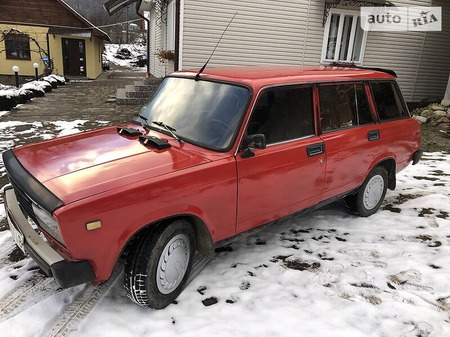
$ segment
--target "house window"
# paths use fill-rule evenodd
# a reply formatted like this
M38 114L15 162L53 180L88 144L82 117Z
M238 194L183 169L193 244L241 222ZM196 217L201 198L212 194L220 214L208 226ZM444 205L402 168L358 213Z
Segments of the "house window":
M342 62L349 62L357 64L362 64L363 57L367 33L361 28L359 12L340 10L331 11L325 27L321 63Z
M17 59L30 60L31 58L29 36L25 34L10 33L5 36L5 45L6 55L7 59Z

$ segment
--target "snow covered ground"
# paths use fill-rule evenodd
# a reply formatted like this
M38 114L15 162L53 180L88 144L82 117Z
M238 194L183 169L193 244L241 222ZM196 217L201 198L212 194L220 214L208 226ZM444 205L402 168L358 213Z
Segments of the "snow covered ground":
M24 103L35 97L44 96L46 92L52 89L52 83L55 83L56 85L65 83L65 79L64 77L52 74L53 75L45 76L38 80L34 80L26 83L22 85L18 88L11 86L5 86L0 83L0 117L6 112L1 110L10 110L17 106L20 103Z
M163 310L158 311L141 308L129 301L122 286L123 277L119 276L105 292L100 295L100 300L85 318L69 330L67 335L72 337L183 336L237 336L382 337L441 337L450 335L450 155L442 153L427 153L418 165L409 167L398 175L397 189L388 193L382 210L369 218L362 218L349 214L342 203L337 203L304 216L275 225L247 238L243 238L222 250L217 256L182 293L176 302ZM64 290L59 289L54 281L41 275L32 260L15 253L13 241L9 230L0 232L0 336L28 337L46 335L51 327L85 291L94 291L96 287L84 285ZM28 125L11 122L0 122L0 152L15 145L15 136L23 131L25 137L39 134L44 139L73 132L82 127L85 121L53 123L38 122ZM12 294L21 300L18 307L12 309L8 307ZM3 204L0 203L0 221L5 217ZM5 174L0 163L0 175Z
M122 67L124 67L138 71L144 71L146 67L137 67L135 64L140 57L146 57L146 53L147 53L145 45L135 44L106 44L105 47L104 55L108 61ZM131 54L129 58L124 59L117 56L117 52L122 49L127 49Z
M46 87L50 85L50 87L52 82L56 82L65 83L65 78L61 76L52 74L53 75L46 76L37 81L31 81L24 84L17 88L13 86L7 86L0 84L0 96L9 97L19 96L25 94L27 90L39 91L44 93Z

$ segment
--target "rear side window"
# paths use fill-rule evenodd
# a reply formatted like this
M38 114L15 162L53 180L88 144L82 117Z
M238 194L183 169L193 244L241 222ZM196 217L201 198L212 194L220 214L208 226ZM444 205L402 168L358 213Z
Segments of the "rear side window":
M403 104L396 86L393 82L374 82L370 84L372 91L375 103L380 120L383 121L405 117L409 117L408 112Z
M267 89L259 98L255 106L253 114L249 122L247 134L263 134L266 136L267 144L272 144L291 140L313 135L314 133L314 117L312 99L312 87L296 87L292 88L279 88Z
M336 130L349 127L373 123L370 106L367 97L364 87L362 83L351 84L345 84L319 86L320 106L322 130L327 131Z

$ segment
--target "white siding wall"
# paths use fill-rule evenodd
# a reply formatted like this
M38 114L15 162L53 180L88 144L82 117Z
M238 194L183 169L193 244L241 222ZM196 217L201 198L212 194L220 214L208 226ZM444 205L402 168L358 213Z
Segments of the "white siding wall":
M414 100L413 93L417 77L425 36L425 32L402 32L397 31L393 32L369 32L368 35L363 66L383 67L392 69L397 72L399 84L406 100L410 101ZM415 0L411 1L397 0L394 2L396 6L431 6L431 0ZM428 33L432 35L437 33Z
M441 6L443 11L442 16L442 32L427 32L422 49L422 57L419 63L418 73L413 92L413 100L419 100L425 97L431 97L433 96L444 97L445 92L449 78L450 70L450 6L447 0L433 0L432 6Z
M156 31L156 17L154 11L150 11L150 53L149 57L150 63L150 71L152 75L157 76L156 70L156 66L158 62L159 63L157 58L155 54L157 48ZM159 71L158 69L158 73L159 75Z
M324 31L322 25L325 0L286 0L282 1L264 0L221 0L213 2L208 0L184 0L184 20L182 42L182 68L201 67L208 58L223 31L236 11L238 14L226 33L210 62L210 66L233 65L280 64L306 65L317 66L320 62ZM363 62L364 66L382 67L394 69L399 76L398 81L407 101L416 101L428 96L443 96L448 78L450 65L450 7L445 0L395 0L395 6L442 6L444 14L443 21L443 32L369 32ZM359 11L358 6L338 6L343 9Z
M162 77L174 71L174 63L172 60L164 62L160 62L158 58L155 54L159 50L168 50L167 43L166 44L167 38L166 39L167 30L165 24L161 22L159 16L153 8L150 12L151 30L151 37L150 60L150 71L153 76L158 77Z
M443 11L443 32L369 32L362 66L390 68L397 72L399 84L407 101L419 101L426 97L444 95L450 69L450 7L447 0L398 0L394 1L396 6L441 6ZM339 8L345 9L352 8L347 6L340 6ZM354 9L359 11L359 7Z
M306 21L303 26L305 30L305 38L302 47L303 52L302 55L302 65L309 66L318 66L320 63L324 34L323 21L325 2L324 0L312 0L303 2L308 2L308 9Z
M183 60L183 68L200 67L205 63L228 23L236 11L238 14L226 33L210 62L211 66L226 65L283 64L300 65L304 63L318 65L320 58L321 44L323 29L316 31L316 24L312 25L310 30L307 24L308 20L315 23L322 22L323 5L322 1L308 0L286 0L282 1L264 0L222 0L215 2L207 0L185 0L184 9ZM312 47L305 48L306 43Z

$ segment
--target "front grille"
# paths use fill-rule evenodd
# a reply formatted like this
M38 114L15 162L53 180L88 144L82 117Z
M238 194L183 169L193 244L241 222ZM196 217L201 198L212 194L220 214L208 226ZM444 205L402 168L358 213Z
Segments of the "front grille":
M19 195L21 193L24 211L31 216L34 216L32 208L30 209L32 205L31 200L48 212L51 213L57 208L65 204L29 172L23 166L19 161L12 150L8 150L2 154L4 165L11 182Z
M33 210L32 206L32 202L30 198L26 195L17 183L15 182L10 178L10 181L15 191L16 196L19 203L19 205L25 215L28 216L37 224L38 222Z

